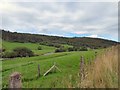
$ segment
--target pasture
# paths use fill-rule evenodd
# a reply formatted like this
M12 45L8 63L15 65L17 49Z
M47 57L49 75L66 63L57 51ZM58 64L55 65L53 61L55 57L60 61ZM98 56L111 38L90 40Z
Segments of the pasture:
M55 48L55 47L46 46L44 45L40 45L37 43L25 43L11 42L3 41L2 43L2 47L6 49L8 51L10 51L17 47L26 47L32 50L34 53L39 55L44 54L50 52L54 52ZM41 46L42 50L38 50L38 48L37 50L38 46Z
M7 48L7 50L11 50L15 47L21 46L25 46L29 48L35 52L36 53L40 55L38 56L30 57L16 58L8 60L3 60L2 63L2 78L3 83L2 87L4 88L8 87L8 83L9 77L10 74L16 71L21 73L22 77L22 80L23 88L54 88L52 87L63 88L68 87L68 81L72 82L72 85L74 85L74 87L77 87L77 82L75 81L80 80L77 78L78 72L79 74L80 61L80 57L83 56L84 56L85 63L87 64L89 60L94 60L95 56L95 51L91 50L92 51L77 51L69 52L55 53L48 55L42 55L49 52L53 52L55 49L56 48L52 47L41 45L43 49L44 50L37 50L37 48L39 45L40 44L24 43L17 43L5 42L4 40L3 45L3 47ZM52 73L50 73L46 76L44 78L43 74L52 66L55 61L57 66L61 71L62 72L57 71ZM38 79L37 76L37 69L38 63L40 66L40 73L41 75ZM97 50L98 52L101 50Z

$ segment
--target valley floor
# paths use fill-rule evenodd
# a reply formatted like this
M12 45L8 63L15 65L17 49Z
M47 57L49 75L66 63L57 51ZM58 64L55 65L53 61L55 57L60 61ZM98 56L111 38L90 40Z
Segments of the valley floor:
M8 51L12 50L15 46L17 47L22 45L24 46L28 46L28 48L29 48L37 54L40 56L28 57L19 58L15 58L8 60L2 60L2 69L0 72L2 72L2 87L4 88L8 88L10 76L13 72L17 72L21 73L22 79L22 87L25 88L71 88L90 87L95 87L93 88L99 87L118 87L117 82L118 84L118 78L117 73L118 73L117 69L118 63L117 61L118 53L117 54L118 47L115 47L109 48L105 50L98 50L80 51L64 52L58 53L54 53L55 48L42 45L43 50L40 50L40 51L36 49L39 45L40 44L36 44L26 43L25 44L19 43L13 43L4 41L3 44L3 46L7 48ZM84 61L85 65L84 65L86 69L85 68L85 73L87 72L85 79L81 81L81 79L79 75L81 72L80 73L80 68L81 56L83 56ZM48 75L44 76L43 75L46 71L51 68L55 62L56 64L56 66L61 70L59 71L56 70L55 72L48 73ZM38 65L40 65L40 76L38 79ZM98 85L99 82L102 85L100 86ZM87 83L90 81L92 81L91 83ZM95 73L92 72L95 71ZM96 83L94 82L95 80L96 82ZM97 51L97 56L96 54Z
M8 83L9 75L16 71L21 73L22 75L22 77L23 87L28 88L35 88L43 87L43 88L47 87L51 88L53 87L62 88L67 87L67 83L65 83L65 81L69 81L71 75L74 76L72 83L75 85L76 85L76 79L75 79L78 74L79 70L80 62L80 56L84 56L85 57L86 65L89 60L93 60L95 51L86 51L84 52L71 52L57 53L49 55L45 55L33 57L27 58L18 58L11 60L2 61L2 66L3 66L2 70L3 82L3 88L8 87ZM43 75L54 63L55 62L57 66L61 71L62 72L56 71L55 73L51 73L44 77L43 76ZM38 63L40 66L40 71L41 75L40 78L37 78L37 69Z

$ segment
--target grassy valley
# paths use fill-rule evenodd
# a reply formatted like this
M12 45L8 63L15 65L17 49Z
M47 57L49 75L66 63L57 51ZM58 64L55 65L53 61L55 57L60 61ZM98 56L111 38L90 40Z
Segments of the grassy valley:
M58 53L46 56L45 55L33 57L27 58L18 58L10 60L4 61L3 62L3 81L3 87L6 87L8 82L8 78L11 73L17 71L19 72L24 76L22 77L23 81L23 86L27 88L44 87L44 88L47 87L66 87L68 86L64 85L66 83L61 84L61 80L64 80L62 81L63 83L65 79L69 80L70 79L69 76L72 75L77 75L79 70L80 56L82 55L87 59L85 59L87 64L88 59L86 58L91 58L91 61L94 57L94 51L84 52L72 52ZM44 77L42 76L54 63L55 61L57 65L61 71L62 72L57 71L56 73L48 74L48 75ZM37 79L37 68L38 64L40 64L41 72L41 77ZM52 84L54 83L55 85Z
M113 61L115 66L117 59L118 53L117 55L116 50L119 48L114 46L112 49L109 47L117 44L116 42L110 42L112 41L103 40L107 42L108 42L107 46L105 47L101 45L99 48L95 49L96 47L90 42L94 42L86 38L87 39L84 43L84 47L88 48L87 50L83 51L78 50L68 51L68 48L77 47L82 47L81 45L77 44L78 45L67 43L69 42L63 43L57 42L57 46L59 43L60 47L56 47L53 43L54 39L51 46L50 44L51 43L47 39L47 45L44 43L43 45L43 41L39 42L31 42L25 41L27 42L20 42L17 38L15 42L14 40L9 38L9 40L4 38L3 36L2 46L5 50L5 51L1 53L10 52L14 50L14 48L21 47L25 47L30 49L35 55L36 56L28 57L23 57L7 58L3 58L2 61L2 71L1 69L2 75L2 86L3 88L7 88L9 87L9 83L10 75L14 72L19 72L21 73L22 87L25 88L72 88L89 87L118 87L117 84L117 78L118 78L117 74L113 75L113 74L118 72L110 72L109 73L114 76L109 76L105 70L105 72L101 69L102 65L106 66L103 68L109 69L114 71L115 68L115 71L117 67L112 66ZM80 70L81 60L81 56L83 56L84 60L84 66L85 70L87 73L85 78L82 82L82 85L81 83ZM46 71L51 68L54 64L56 62L56 66L60 69L60 71L56 70L54 70L49 73L45 76L43 76ZM60 52L55 52L56 49L63 47L67 50L66 51ZM98 86L98 84L99 78L103 80L104 84L102 83L101 82L101 86ZM95 72L94 75L97 75L94 80L92 79L94 78L91 73L95 68ZM107 77L111 80L109 85L109 82L104 82L108 80L104 78L105 77L104 75L107 75ZM38 77L38 65L40 65L40 77ZM96 81L95 85L92 83L89 84L87 81L92 81L90 80L95 81ZM91 43L92 47L92 48L89 47L87 43ZM99 40L97 39L93 39L97 42L99 42ZM78 41L77 38L75 39L78 44L78 42L81 38ZM39 45L41 48L41 50L38 50ZM109 51L111 53L105 53ZM107 57L102 57L105 55ZM101 48L101 46L104 47L104 48ZM114 63L114 59L116 60ZM48 41L49 42L49 46L48 43ZM109 58L109 59L106 58L110 57ZM59 38L61 37L56 37ZM71 41L74 42L76 41ZM110 55L111 57L108 56ZM103 75L102 75L102 71Z

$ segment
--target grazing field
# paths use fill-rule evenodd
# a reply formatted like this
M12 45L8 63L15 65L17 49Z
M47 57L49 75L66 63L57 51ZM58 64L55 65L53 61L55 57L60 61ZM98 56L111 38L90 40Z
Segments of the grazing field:
M38 56L30 57L21 57L9 59L6 59L2 60L2 71L1 69L2 75L2 87L4 88L8 88L10 76L13 72L20 72L22 76L22 87L25 88L70 88L91 87L117 87L118 78L117 73L117 64L116 66L117 60L117 55L118 57L117 51L116 53L117 48L114 49L114 47L106 49L93 50L85 51L78 51L66 52L54 53L54 52L56 48L54 47L46 46L37 44L29 43L20 43L8 42L4 41L2 44L6 51L11 51L16 47L21 47L19 46L30 48L34 53L38 54ZM84 80L81 83L80 73L81 57L82 55L84 59L85 71L86 76ZM56 70L49 73L45 76L43 76L46 71L51 68L54 64L55 62L56 64L56 65L60 70L61 71ZM38 77L38 65L40 65L40 77ZM67 45L62 45L66 48L71 47L73 46ZM37 50L38 46L42 46L42 50ZM101 86L98 85L102 84L101 85ZM97 55L96 53L97 51ZM109 58L109 62L108 60ZM94 70L94 74L93 72Z
M74 51L72 52L67 52L57 53L53 53L49 55L43 55L31 57L17 58L7 60L3 60L2 63L2 70L3 82L3 86L4 88L8 87L8 83L9 77L10 74L16 71L21 73L22 77L22 79L23 87L28 88L51 87L68 87L67 83L65 82L71 80L70 77L71 75L75 77L74 78L75 80L72 80L72 83L75 85L77 85L75 79L76 77L76 75L78 75L80 63L80 57L83 56L84 56L86 63L86 65L88 61L93 60L94 57L95 59L95 51ZM7 48L7 50L11 50L16 47L23 46L25 46L29 48L35 52L36 53L45 53L52 52L56 49L53 47L45 46L41 45L43 49L44 50L37 50L37 48L39 45L40 44L22 43L13 43L4 41L3 43L3 47ZM52 66L54 62L55 62L57 66L61 71L62 72L57 71L52 73L50 73L46 76L44 78L43 74ZM40 71L41 75L38 79L37 76L37 69L38 63L40 66ZM64 45L67 47L69 47L69 45Z
M46 54L47 53L54 52L56 48L51 46L39 45L41 44L35 43L24 43L12 42L2 41L2 47L6 49L6 51L12 51L14 48L19 47L26 47L32 50L35 54L40 55ZM61 45L65 47L65 48L72 47L71 45L61 44ZM38 47L41 46L42 50L38 50Z
M3 48L4 48L8 51L10 51L17 47L26 47L32 50L34 53L39 55L44 54L50 52L54 52L55 48L55 47L46 46L44 45L40 45L37 43L25 43L11 42L3 41L2 44ZM38 48L37 50L38 46L41 46L42 50L38 50Z
M74 75L75 78L78 73L79 69L80 57L81 55L85 57L86 63L88 59L87 58L94 58L94 51L88 51L86 52L74 52L68 53L70 52L60 53L54 54L46 56L39 56L28 58L18 58L10 60L3 61L2 66L3 64L3 71L2 69L3 75L3 87L7 87L8 83L8 80L9 76L11 73L16 71L21 73L22 74L23 86L24 87L28 88L43 87L67 87L66 84L67 83L60 83L65 81L63 80L70 80L69 76L72 75ZM52 66L55 61L56 63L56 64L59 68L62 71L60 72L58 71L55 73L48 74L47 76L43 77L42 75ZM39 63L40 65L41 73L41 77L37 79L37 67ZM72 82L75 84L75 81Z

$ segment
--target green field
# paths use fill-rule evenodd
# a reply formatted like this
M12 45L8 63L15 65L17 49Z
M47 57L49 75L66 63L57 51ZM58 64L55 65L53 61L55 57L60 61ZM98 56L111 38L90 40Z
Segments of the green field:
M39 55L44 54L50 52L54 52L55 48L55 47L46 46L44 45L39 45L37 42L36 44L32 43L23 43L13 42L9 42L3 41L2 44L3 48L4 48L8 51L10 51L17 47L26 47L32 50L34 53ZM42 48L42 50L37 50L38 46L41 46Z
M79 72L80 62L80 57L83 56L87 65L88 61L93 60L95 57L95 51L91 50L92 51L85 51L67 52L57 53L53 53L49 55L43 55L46 53L50 52L54 52L55 48L53 47L46 46L42 45L40 45L42 48L42 50L37 50L37 48L39 45L40 44L26 43L16 43L8 42L4 41L2 45L3 45L4 49L5 48L9 51L16 47L24 46L31 49L33 51L40 56L28 57L20 58L16 58L8 60L3 60L2 63L2 79L3 85L1 85L5 88L8 87L9 75L14 72L16 71L21 73L22 75L22 81L23 87L28 88L53 88L51 87L63 88L68 87L68 85L67 81L72 81L72 85L73 83L74 87L77 87L76 81L78 80L77 76ZM52 73L50 73L46 76L43 76L44 73L52 66L55 61L57 66L61 71L62 72L57 71ZM37 78L37 72L38 64L40 65L41 77ZM66 47L67 47L67 45L65 45ZM69 46L68 44L68 48ZM72 79L71 77L72 75Z

